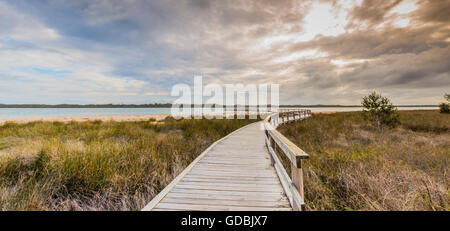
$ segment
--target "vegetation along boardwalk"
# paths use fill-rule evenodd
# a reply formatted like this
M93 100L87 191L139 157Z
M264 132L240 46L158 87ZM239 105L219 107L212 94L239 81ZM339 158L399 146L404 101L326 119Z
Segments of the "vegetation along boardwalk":
M237 130L213 144L197 158L144 208L143 211L184 210L277 210L285 211L303 209L303 191L301 171L301 159L307 157L307 155L274 129L281 123L310 117L310 111L302 110L300 111L287 111L273 114L261 122L254 123ZM280 150L292 163L292 181L287 175L275 150Z

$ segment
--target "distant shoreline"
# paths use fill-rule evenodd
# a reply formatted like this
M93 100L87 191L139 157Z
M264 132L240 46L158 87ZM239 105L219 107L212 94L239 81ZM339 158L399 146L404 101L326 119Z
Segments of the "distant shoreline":
M171 108L173 104L90 104L86 105L76 104L59 104L55 105L39 104L0 104L0 108ZM279 105L279 107L284 108L319 108L340 107L362 107L359 105L324 105L318 104L316 105ZM438 105L396 105L396 107L438 107ZM201 106L199 105L191 105L194 107ZM255 105L250 107L256 107ZM267 106L270 107L270 105Z
M152 119L158 120L162 120L171 115L170 113L162 113L148 114L142 113L144 114L114 114L92 115L42 115L34 116L17 116L5 117L0 116L0 126L6 122L25 123L37 121L54 122L69 122L73 121L80 122L100 120L103 121L115 121L119 122L130 121L142 121ZM334 107L334 110L320 110L318 107L317 110L312 109L312 114L330 114L339 112L343 112L360 111L353 109L345 110L345 108ZM415 110L438 110L433 108L433 109L430 108L418 109ZM416 109L404 109L409 107L403 107L403 110L414 110Z
M115 121L119 122L130 121L142 121L152 119L161 120L165 118L171 114L134 114L132 115L89 115L81 116L83 115L69 116L35 116L13 117L0 117L0 125L6 122L25 123L36 121L55 122L69 122L73 121L80 122L100 120L103 121Z

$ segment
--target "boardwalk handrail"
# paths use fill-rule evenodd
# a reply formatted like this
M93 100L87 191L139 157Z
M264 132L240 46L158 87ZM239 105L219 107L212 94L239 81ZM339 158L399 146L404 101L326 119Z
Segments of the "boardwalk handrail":
M288 198L291 205L294 210L305 210L302 167L302 159L306 159L310 156L298 147L278 131L275 129L281 124L298 120L302 120L311 117L311 111L309 110L284 109L270 115L264 120L265 135L266 143L268 149L271 157L271 164L274 166L279 177L283 188ZM282 153L291 161L291 177L290 179L276 153L277 147L282 151Z

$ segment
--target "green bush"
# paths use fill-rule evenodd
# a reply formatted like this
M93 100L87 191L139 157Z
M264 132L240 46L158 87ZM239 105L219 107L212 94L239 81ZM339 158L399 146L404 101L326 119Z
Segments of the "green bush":
M439 106L441 114L442 113L450 113L450 104L446 103L441 103Z
M373 123L374 127L381 131L384 127L382 126L395 127L399 124L399 116L397 112L397 108L393 105L389 99L378 94L374 91L369 95L364 97L362 102L363 110L365 117Z
M440 111L442 113L450 113L450 103L447 103L444 102L439 105ZM444 97L448 102L450 102L450 94L445 94Z

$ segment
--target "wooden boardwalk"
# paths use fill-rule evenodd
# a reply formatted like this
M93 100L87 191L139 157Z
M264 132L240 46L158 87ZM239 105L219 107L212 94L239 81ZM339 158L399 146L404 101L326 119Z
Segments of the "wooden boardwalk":
M265 210L276 210L280 211L305 210L303 187L302 160L309 158L307 154L275 129L281 124L311 117L311 110L287 110L271 114L263 121L250 124L235 131L213 144L200 155L143 209L143 211L192 210L248 210L252 211ZM291 167L291 178L287 173L278 155L284 155L289 160Z
M265 144L265 137L262 122L258 122L246 126L238 130L216 143L192 164L175 180L149 204L144 210L229 210L292 210L275 170L271 165L270 155Z

